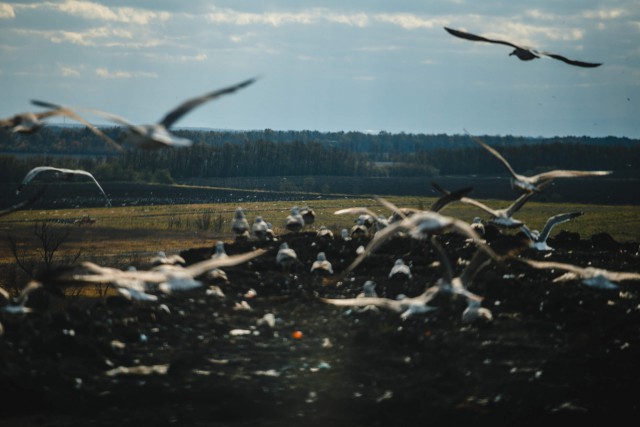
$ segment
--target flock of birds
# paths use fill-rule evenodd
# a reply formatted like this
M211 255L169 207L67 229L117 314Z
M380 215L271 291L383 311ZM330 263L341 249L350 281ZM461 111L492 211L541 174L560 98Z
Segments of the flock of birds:
M513 217L533 196L541 192L555 179L564 178L606 176L610 171L555 170L532 176L520 175L497 150L478 139L472 139L503 164L511 176L512 187L521 193L511 205L502 209L492 208L467 196L472 187L449 191L434 183L434 188L443 195L427 210L400 208L381 198L376 198L380 204L391 211L390 217L380 215L363 206L338 210L336 215L357 215L351 230L343 229L337 238L327 226L317 228L317 240L357 239L367 243L358 248L351 263L344 271L335 272L325 252L318 252L310 272L332 277L335 282L343 280L367 258L392 238L403 236L409 239L428 240L439 256L442 275L436 282L427 284L422 292L416 296L399 295L394 299L381 297L376 294L374 281L366 281L360 294L352 298L320 298L323 302L337 306L350 307L355 311L384 309L399 313L402 319L436 310L430 303L439 294L465 299L467 306L462 315L463 322L492 321L492 312L482 305L483 297L472 292L474 279L489 264L515 260L536 269L549 269L567 272L553 281L580 280L586 285L603 289L617 288L616 282L624 280L640 280L640 273L613 272L593 267L583 267L551 261L534 261L507 253L498 253L484 237L483 227L487 224L504 229L519 228L527 239L529 247L539 251L554 251L546 242L554 226L581 216L582 212L563 213L550 217L541 233ZM30 283L15 298L0 287L0 298L3 302L0 313L23 314L32 311L26 305L29 295L38 289L73 284L104 284L112 286L126 299L141 301L158 301L158 293L170 294L203 286L202 278L227 280L223 268L248 262L267 253L266 249L256 249L243 254L230 256L226 254L223 241L217 243L212 258L186 266L183 257L161 253L151 260L152 267L147 270L122 270L86 262L58 270ZM84 124L118 151L126 144L145 150L191 146L193 141L173 135L169 130L181 117L202 104L247 87L257 80L253 78L186 101L165 115L157 124L135 125L117 115L89 108L74 108L42 101L31 101L35 105L49 110L38 113L23 113L0 121L0 126L17 133L32 133L41 128L48 117L65 116ZM277 243L278 239L271 224L258 215L250 225L242 208L237 208L231 226L236 240L248 241L252 239ZM504 41L491 39L444 27L449 34L467 40L506 45L515 48L511 54L524 61L546 56L575 66L596 67L602 64L571 60L561 55L537 51ZM475 245L477 249L460 274L456 275L448 253L439 241L439 236L450 231L465 237L468 245ZM68 180L76 176L86 176L93 180L110 205L109 199L96 179L87 171L41 166L29 171L18 188L17 194L38 175L46 173L55 179ZM283 223L288 233L298 233L315 221L315 211L308 207L293 207ZM471 224L439 212L453 201L475 206L490 218L484 220L478 216ZM80 116L77 111L93 113L124 127L123 139L115 141ZM296 251L284 242L279 244L274 261L286 274L299 263ZM388 278L401 277L413 279L410 267L400 257L391 267ZM30 199L0 212L3 216L23 208L34 200ZM221 292L212 287L206 292Z

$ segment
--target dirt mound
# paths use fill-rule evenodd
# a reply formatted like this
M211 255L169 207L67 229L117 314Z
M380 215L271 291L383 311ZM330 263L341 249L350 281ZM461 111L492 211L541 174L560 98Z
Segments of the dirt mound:
M354 298L368 279L374 281L379 296L417 295L443 275L437 254L428 243L401 237L392 238L342 280L335 280L368 240L318 240L313 232L282 235L277 242L228 242L224 248L229 255L264 246L270 252L243 265L225 269L229 282L217 282L224 296L215 293L208 278L200 289L160 296L158 302L130 302L116 297L90 303L70 298L54 304L65 308L16 316L1 314L5 332L0 341L1 424L58 426L139 425L407 425L411 424L456 425L469 421L507 425L536 425L550 421L617 421L640 413L634 391L640 384L640 317L637 282L623 282L618 290L593 289L576 281L552 283L562 271L536 270L516 261L490 265L478 274L469 290L483 297L482 305L493 312L492 323L463 324L461 315L467 304L460 298L439 295L431 302L436 310L402 320L399 314L388 310L360 310L326 304L318 298ZM638 271L638 244L622 244L600 237L583 240L557 235L551 255L526 249L521 256L626 271ZM459 236L443 235L441 241L458 274L477 249ZM278 247L283 241L296 251L299 262L286 271L274 262ZM311 265L321 250L333 264L334 276L311 274ZM412 268L412 278L388 278L390 269L399 257ZM215 247L204 247L182 252L188 264L211 257Z

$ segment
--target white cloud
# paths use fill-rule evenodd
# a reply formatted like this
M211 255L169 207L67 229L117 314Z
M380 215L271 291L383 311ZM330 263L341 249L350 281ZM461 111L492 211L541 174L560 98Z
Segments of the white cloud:
M326 16L327 21L346 25L359 27L361 28L367 26L369 22L369 18L365 13L361 13L349 15L347 14L334 14Z
M146 57L152 59L168 62L197 62L204 61L209 58L206 53L200 53L193 55L181 55L163 54L150 53L143 55Z
M155 73L139 71L111 71L106 68L96 68L95 72L99 77L107 79L119 79L142 78L158 78L158 75Z
M374 16L376 21L397 25L405 29L411 30L419 28L428 28L441 27L448 24L448 20L447 19L440 17L428 19L422 18L414 14L402 13L395 14L378 14Z
M616 19L624 16L628 13L622 9L602 9L598 10L586 11L582 13L582 17L589 19L598 19L602 20L611 19Z
M81 74L81 70L85 67L83 66L75 67L60 65L62 64L58 64L58 67L60 75L64 77L79 77Z
M230 9L216 9L205 16L210 22L217 23L231 24L241 26L256 24L266 25L277 27L287 24L298 24L307 25L322 22L328 22L351 26L362 27L366 26L369 22L369 18L366 13L344 14L330 13L327 9L316 8L305 11L293 13L291 12L275 12L257 13L241 12Z
M87 1L75 0L68 0L62 3L47 3L48 6L60 11L71 15L94 20L112 21L145 25L153 21L166 21L171 17L171 13L162 11L158 12L128 7L118 7L112 8L100 4Z
M10 4L4 3L0 3L0 19L8 19L13 18L15 17L15 13L13 8Z

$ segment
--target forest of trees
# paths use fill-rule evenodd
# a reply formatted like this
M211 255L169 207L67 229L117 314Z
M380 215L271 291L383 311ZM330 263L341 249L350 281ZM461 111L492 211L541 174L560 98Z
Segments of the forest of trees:
M15 135L0 131L0 181L17 182L32 168L42 164L90 171L101 181L137 181L169 183L189 178L291 176L320 176L385 177L490 174L505 175L504 165L465 135L441 135L344 132L290 131L241 131L179 130L175 134L194 140L195 144L190 148L149 151L130 149L120 153L114 150L86 128L49 126L32 135ZM481 136L482 140L496 147L520 173L531 173L556 168L613 170L621 177L638 177L640 168L640 141L617 137L601 138L579 137L547 138L530 138L506 136ZM103 129L114 139L119 139L120 128Z

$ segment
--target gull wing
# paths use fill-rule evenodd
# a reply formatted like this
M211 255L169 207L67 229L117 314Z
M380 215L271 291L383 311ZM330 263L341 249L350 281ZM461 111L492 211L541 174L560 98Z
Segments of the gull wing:
M613 281L637 280L640 280L640 273L632 272L619 272L607 271L605 270L603 274L610 280Z
M550 57L554 59L559 60L571 65L588 68L594 68L603 64L601 63L592 63L574 60L572 60L560 55L546 52L538 52L541 54Z
M495 217L497 216L497 212L484 204L474 199L466 197L463 197L459 200L463 203L469 204L483 210L488 213L492 216Z
M520 180L523 177L515 172L515 171L506 159L495 149L482 141L478 138L471 136L465 129L465 131L472 140L483 147L493 155L500 161L502 162L514 179Z
M366 306L371 305L391 310L397 312L402 312L401 301L386 298L370 297L360 297L358 298L332 299L324 298L319 298L323 302L338 306Z
M448 204L458 200L465 196L472 191L473 187L466 187L456 190L450 192L445 190L436 183L432 181L432 186L437 190L443 193L444 195L438 199L430 206L429 210L434 212L438 212L444 208Z
M241 254L228 256L223 258L209 259L189 266L184 269L191 277L196 277L206 272L215 268L219 268L235 266L249 261L267 252L267 249L258 249L253 251Z
M376 196L373 198L385 207L389 209L400 217L401 218L406 220L407 216L402 210L392 203L383 198Z
M35 100L31 100L32 105L53 109L54 110L37 114L40 119L54 115L64 115L73 119L85 125L93 132L115 148L121 151L122 147L105 134L99 129L67 107L42 101Z
M579 216L583 215L583 212L577 211L578 212L564 213L560 214L550 217L547 221L539 237L539 241L543 242L546 241L551 231L555 225L566 222L570 220Z
M469 33L453 29L446 27L443 28L451 34L457 37L472 41L479 41L484 42L501 44L513 47L514 48L522 49L522 48L512 43L500 40L491 39Z
M590 171L568 170L554 170L552 171L544 172L530 177L531 182L535 184L539 182L543 182L552 180L558 178L587 177L590 176L603 176L608 175L612 173L612 171Z
M476 276L480 271L491 263L492 259L491 255L484 250L478 249L474 255L471 259L469 263L460 276L460 280L465 288L469 286Z
M514 258L531 266L538 269L556 269L568 271L576 274L580 276L584 274L584 268L570 264L556 262L544 261L536 261L528 259L520 258Z
M512 217L517 211L521 209L524 204L532 197L537 194L534 192L530 192L532 193L525 193L518 197L506 210L506 214L508 217Z
M70 172L72 172L76 174L84 175L90 177L102 193L104 196L107 202L108 206L111 206L111 203L106 193L92 174L86 171L82 170L74 170Z
M436 249L439 254L440 258L442 262L444 280L448 283L452 282L454 277L451 263L449 259L449 255L435 237L436 236L431 236L431 243Z
M253 83L258 79L254 78L251 78L235 85L230 86L186 101L173 110L168 113L159 123L168 129L172 125L185 114L194 108L206 102L217 98L224 95L233 93Z
M40 173L46 171L70 172L68 169L62 169L49 166L39 166L32 169L26 174L21 183L16 191L16 194L19 194L22 188L30 182Z

